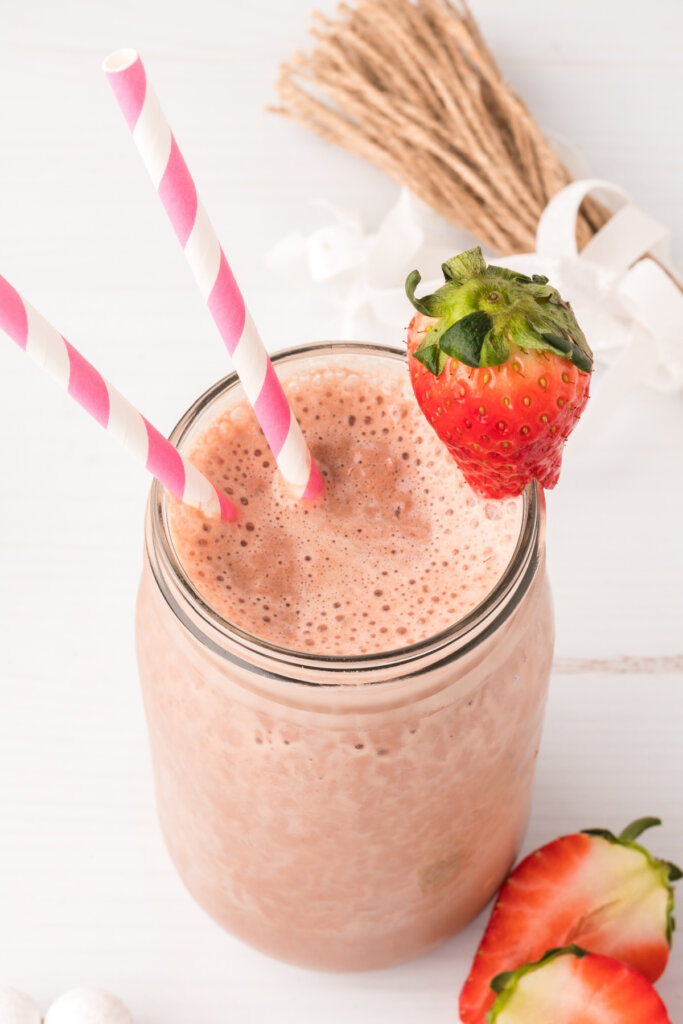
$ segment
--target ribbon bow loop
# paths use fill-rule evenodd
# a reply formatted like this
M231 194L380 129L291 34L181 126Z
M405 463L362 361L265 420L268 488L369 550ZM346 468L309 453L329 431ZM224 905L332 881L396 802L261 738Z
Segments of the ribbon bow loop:
M590 341L608 364L620 357L633 358L639 374L652 387L662 391L678 390L683 386L683 295L669 261L669 231L633 204L621 188L601 179L586 179L569 184L548 203L538 224L535 255L545 263L555 264L554 284L572 303ZM581 202L593 193L615 211L612 216L579 253L576 239L576 224Z

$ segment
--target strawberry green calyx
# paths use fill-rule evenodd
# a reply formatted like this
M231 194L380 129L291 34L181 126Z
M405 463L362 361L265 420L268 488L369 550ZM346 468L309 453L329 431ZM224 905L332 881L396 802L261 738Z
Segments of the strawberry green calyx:
M440 375L449 357L474 368L501 365L508 360L515 347L525 352L534 349L554 354L568 360L588 374L592 369L592 353L569 305L549 283L547 278L539 275L528 276L505 268L487 264L477 246L442 264L445 282L435 293L419 298L414 293L422 277L416 269L409 274L405 285L408 298L420 313L437 319L413 354L435 377Z
M643 832L651 828L662 824L661 819L654 817L643 817L631 823L617 836L608 830L599 828L582 830L584 834L591 836L597 836L606 840L611 843L629 848L637 851L643 855L659 883L668 893L666 937L670 947L671 945L676 924L674 916L674 891L671 883L683 879L683 871L676 865L668 861L658 859L653 856L647 848L636 842Z

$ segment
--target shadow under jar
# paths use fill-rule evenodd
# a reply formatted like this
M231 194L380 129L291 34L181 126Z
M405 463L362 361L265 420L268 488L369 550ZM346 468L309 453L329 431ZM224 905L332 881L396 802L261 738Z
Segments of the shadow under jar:
M543 496L534 486L523 494L520 532L508 565L476 608L436 635L398 650L339 656L294 650L268 642L228 621L206 602L181 563L171 534L168 497L155 483L147 510L145 560L137 608L138 661L150 738L160 820L168 849L182 880L198 903L227 930L265 953L312 968L349 971L385 967L427 952L468 923L494 894L518 852L527 823L553 646L552 606L545 573ZM358 344L319 344L278 354L273 359L283 379L303 365L325 364L339 355L380 362L395 370L405 356L397 350ZM244 396L234 375L218 383L196 402L173 431L171 439L186 453L212 420Z

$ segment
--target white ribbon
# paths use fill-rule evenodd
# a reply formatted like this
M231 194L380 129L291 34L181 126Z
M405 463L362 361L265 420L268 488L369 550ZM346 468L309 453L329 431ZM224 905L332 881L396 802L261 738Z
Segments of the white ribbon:
M660 391L683 389L683 297L668 255L669 232L632 203L621 188L597 178L570 183L547 204L537 229L536 252L503 258L503 264L523 272L543 274L572 305L596 358L596 377L602 389L608 375L614 384L629 375ZM341 314L336 333L346 339L398 343L411 314L402 284L408 272L418 267L436 275L425 280L419 293L432 291L442 283L437 270L445 257L477 243L469 234L449 227L404 190L375 233L365 233L358 217L322 203L334 221L308 236L292 235L278 243L265 258L270 268L286 275L299 289L306 280ZM610 220L579 253L576 241L576 221L582 201L592 194L614 212Z
M590 344L596 348L596 366L630 362L630 372L660 392L683 388L683 294L668 256L669 231L631 203L627 194L621 188L600 179L588 179L571 183L550 201L542 214L537 230L535 253L507 260L518 269L544 266L542 271L571 303ZM576 220L583 199L593 194L614 212L612 217L579 253L576 240Z

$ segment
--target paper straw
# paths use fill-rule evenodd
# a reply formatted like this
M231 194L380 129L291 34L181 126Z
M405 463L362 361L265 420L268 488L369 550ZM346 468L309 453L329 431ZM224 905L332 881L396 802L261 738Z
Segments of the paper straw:
M202 474L157 430L53 327L0 275L0 328L42 368L46 371L106 430L115 436L132 455L146 467L169 492L181 501L198 509L208 517L234 521L238 514L237 507Z
M231 357L236 370L284 479L297 497L312 500L322 495L324 484L255 325L246 309L244 300L204 208L198 197L197 190L136 51L124 48L106 58L103 67L139 151L156 188L202 294Z

